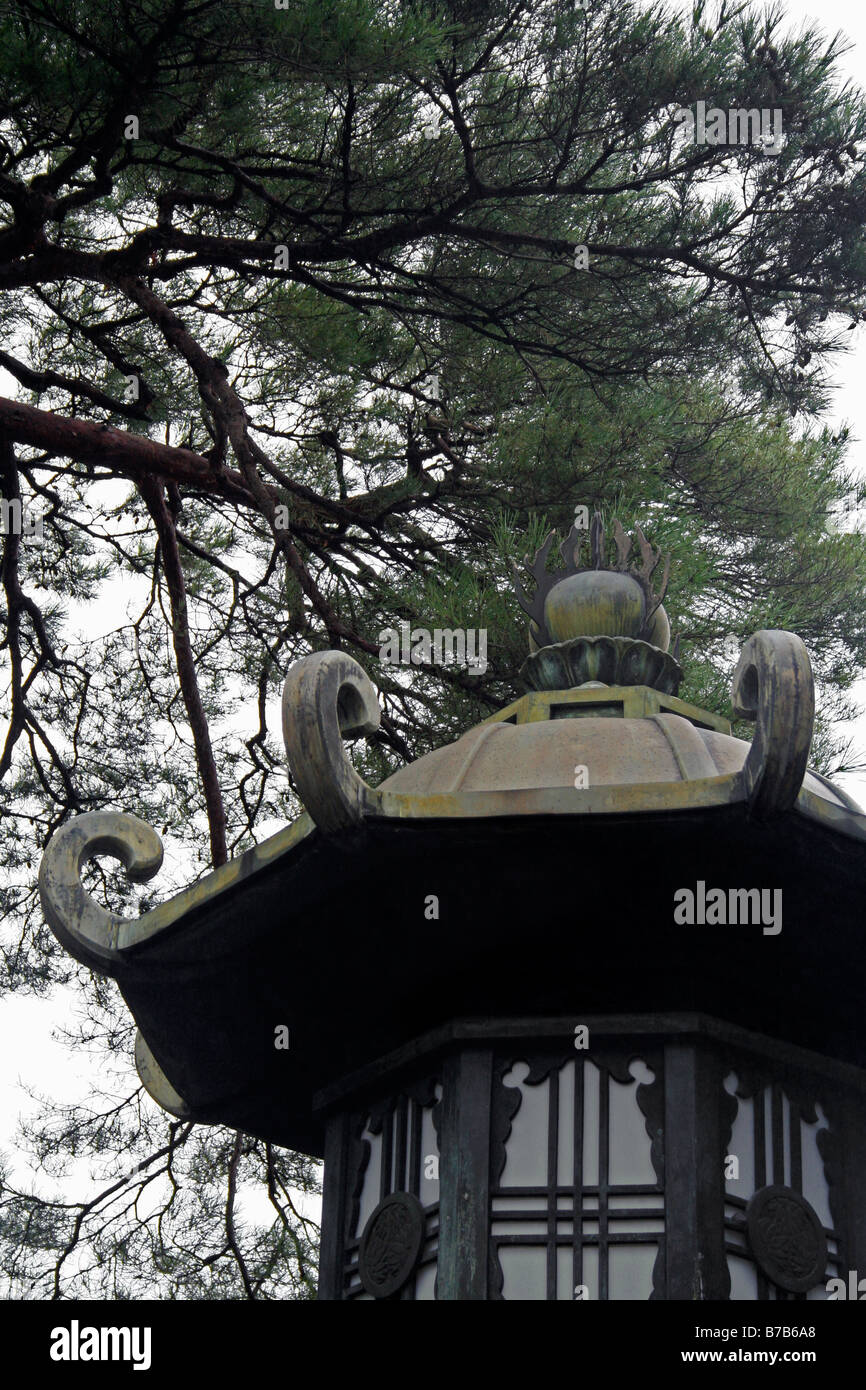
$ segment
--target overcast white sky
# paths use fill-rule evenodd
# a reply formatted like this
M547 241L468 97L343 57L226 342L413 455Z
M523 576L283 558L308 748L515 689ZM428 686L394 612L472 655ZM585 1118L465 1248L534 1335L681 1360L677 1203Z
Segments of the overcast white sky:
M75 1000L73 991L58 992L51 999L37 1000L6 996L0 1008L0 1146L12 1157L12 1140L19 1114L32 1109L19 1084L24 1081L60 1102L87 1095L98 1069L91 1057L74 1053L52 1039L52 1030L69 1012ZM829 35L841 29L856 45L842 62L842 69L859 85L866 86L866 5L863 0L822 0L821 5L803 0L788 0L783 6L791 26L798 30L803 20L817 20ZM838 366L838 389L829 419L836 424L848 423L851 429L849 460L859 473L866 475L866 397L863 380L866 369L866 339L858 328L854 350ZM839 778L839 782L866 808L866 773ZM858 752L866 760L866 715L851 726ZM76 1197L86 1192L85 1170L79 1164L74 1187ZM859 703L866 705L866 678L856 690ZM15 1165L18 1182L26 1183L29 1177L20 1162ZM685 9L691 9L691 0L676 0ZM104 618L105 627L116 625ZM117 622L122 621L122 611L117 614Z

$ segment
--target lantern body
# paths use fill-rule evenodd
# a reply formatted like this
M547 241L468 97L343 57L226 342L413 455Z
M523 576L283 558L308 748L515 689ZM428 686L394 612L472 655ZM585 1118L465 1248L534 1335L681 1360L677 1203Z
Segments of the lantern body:
M372 1088L360 1080L323 1099L328 1112L320 1297L334 1300L696 1300L781 1301L827 1299L827 1282L866 1265L866 1212L862 1182L866 1137L863 1072L706 1017L674 1014L667 1017L609 1016L573 1026L571 1019L463 1023L446 1042L435 1034L379 1075ZM393 1193L410 1194L424 1238L413 1248L405 1225L387 1222ZM770 1207L762 1213L755 1199L767 1192ZM382 1270L395 1280L383 1294Z

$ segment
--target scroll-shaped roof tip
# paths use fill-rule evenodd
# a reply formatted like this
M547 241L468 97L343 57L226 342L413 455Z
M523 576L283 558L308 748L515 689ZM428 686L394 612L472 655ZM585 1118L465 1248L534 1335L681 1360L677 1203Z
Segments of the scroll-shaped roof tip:
M757 722L755 735L741 774L753 814L763 818L789 810L797 799L805 777L814 728L814 684L808 651L799 636L783 630L759 630L745 643L733 677L732 698L735 715Z
M362 666L341 651L316 652L291 665L287 674L282 701L284 741L292 774L306 810L320 830L331 835L360 825L372 791L356 771L343 745L343 739L374 732L379 726L381 717L377 693Z
M45 918L60 941L76 958L97 969L118 961L127 945L126 936L134 922L104 908L88 894L80 879L84 863L100 854L120 858L130 878L137 882L147 881L159 871L163 860L163 846L159 836L148 824L134 815L112 811L84 813L67 822L54 833L44 853L39 872L39 892Z

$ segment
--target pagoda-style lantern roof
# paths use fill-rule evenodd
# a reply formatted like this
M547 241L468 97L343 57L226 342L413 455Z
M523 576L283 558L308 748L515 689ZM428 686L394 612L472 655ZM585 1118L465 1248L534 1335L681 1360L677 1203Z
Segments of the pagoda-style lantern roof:
M141 1030L135 1055L144 1086L170 1113L231 1126L311 1154L323 1152L323 1113L352 1077L409 1064L419 1051L472 1031L472 1020L579 1019L585 1014L700 1014L809 1048L845 1065L866 1066L861 898L866 879L866 817L845 793L807 767L814 717L813 677L804 644L787 631L759 631L745 643L733 680L733 712L757 726L751 744L731 736L729 723L677 698L681 674L662 602L667 576L652 589L660 558L637 531L641 565L630 566L631 544L616 524L617 567L605 569L600 519L595 518L589 565L579 565L580 533L573 530L561 548L565 571L547 572L551 538L530 566L535 592L517 589L530 620L530 654L521 672L529 692L449 744L369 787L354 769L343 742L375 730L380 720L376 690L358 663L340 651L315 652L289 669L282 704L290 768L307 811L295 823L140 918L125 920L95 904L80 883L81 866L96 854L117 855L133 879L151 878L163 859L159 836L138 818L121 812L95 812L70 820L51 839L39 877L45 915L64 946L83 963L115 978ZM732 904L754 908L752 920L730 922ZM288 1029L289 1048L274 1046L278 1029Z

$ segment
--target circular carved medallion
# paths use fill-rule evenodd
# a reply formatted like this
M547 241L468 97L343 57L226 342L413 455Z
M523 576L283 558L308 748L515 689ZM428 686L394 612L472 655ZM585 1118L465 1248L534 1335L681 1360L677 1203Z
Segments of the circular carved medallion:
M411 1275L418 1261L424 1240L425 1222L423 1207L417 1198L411 1194L399 1192L384 1198L371 1214L366 1224L360 1241L359 1260L359 1276L366 1291L378 1299L387 1298L399 1291Z
M777 1184L767 1186L756 1192L749 1201L746 1210L746 1220L749 1243L758 1266L771 1281L786 1292L803 1293L823 1281L826 1272L827 1246L824 1231L816 1212L805 1198L788 1186Z

